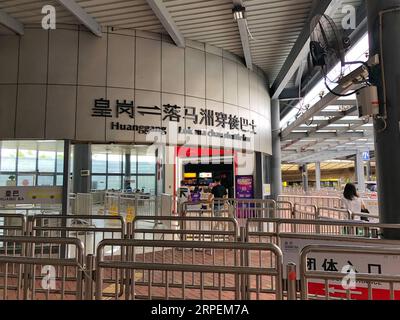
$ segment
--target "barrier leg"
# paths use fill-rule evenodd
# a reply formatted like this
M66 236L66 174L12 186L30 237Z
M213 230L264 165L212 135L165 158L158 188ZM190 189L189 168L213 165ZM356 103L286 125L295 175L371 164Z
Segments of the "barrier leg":
M287 300L297 300L296 280L296 265L293 263L289 263L287 266L287 281L288 285L287 294Z

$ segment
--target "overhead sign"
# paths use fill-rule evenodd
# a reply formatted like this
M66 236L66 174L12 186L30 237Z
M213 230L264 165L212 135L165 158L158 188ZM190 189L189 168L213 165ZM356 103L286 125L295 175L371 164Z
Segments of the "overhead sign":
M62 187L17 187L0 187L0 204L60 204L62 201Z
M135 131L141 134L147 134L151 132L159 132L163 135L167 134L167 126L136 125L134 122L137 117L154 116L159 116L162 120L178 124L178 134L204 136L245 141L250 141L248 134L257 135L255 120L249 120L248 118L240 117L234 114L229 114L222 112L216 112L205 107L198 110L194 107L165 104L161 106L135 106L134 101L121 100L117 100L112 107L110 100L102 98L100 99L95 99L91 117L113 118L114 116L118 118L124 114L126 119L133 119L129 123L118 121L110 122L110 126L111 130L124 131ZM203 125L214 128L210 130L193 129L189 126ZM229 130L234 130L239 132L223 132L216 129ZM186 127L179 127L179 123L184 123Z
M369 151L364 152L362 153L362 157L364 161L369 161L370 159L370 155Z
M398 266L400 256L391 256L367 254L355 254L350 256L344 253L310 253L307 257L307 270L312 271L341 272L345 266L351 266L355 272L355 279L356 287L350 290L351 299L360 300L368 300L368 286L365 282L357 281L357 273L395 275L399 275ZM300 253L303 248L309 245L335 245L366 246L382 248L382 245L365 242L353 242L349 240L338 241L325 239L317 239L283 236L281 239L281 247L283 254L283 265L285 266L291 262L296 264L297 268L297 279L300 280ZM390 299L390 292L387 284L378 282L374 282L372 286L372 296L374 300ZM326 292L325 283L323 280L315 279L308 279L308 294L325 296ZM346 298L346 291L343 287L340 281L330 281L328 288L330 298ZM396 300L400 300L400 284L394 287ZM385 247L398 249L398 245L389 245L385 244ZM287 279L287 271L284 267L284 278Z

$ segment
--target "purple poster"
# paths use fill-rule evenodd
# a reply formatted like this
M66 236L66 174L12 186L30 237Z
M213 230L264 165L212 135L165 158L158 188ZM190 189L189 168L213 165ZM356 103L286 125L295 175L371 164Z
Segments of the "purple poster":
M253 176L249 175L245 175L247 176L236 176L236 199L253 199L254 197L254 180Z
M251 175L249 176L236 176L235 184L236 186L236 199L246 200L247 199L254 199L254 179ZM254 204L250 203L246 203L246 201L237 203L236 216L238 218L252 218L254 209L253 211Z

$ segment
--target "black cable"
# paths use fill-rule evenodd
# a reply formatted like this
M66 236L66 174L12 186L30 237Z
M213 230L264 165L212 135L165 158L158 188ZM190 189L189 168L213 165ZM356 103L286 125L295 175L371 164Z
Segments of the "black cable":
M327 84L326 77L324 82L325 84L325 85L329 92L335 95L336 96L343 97L347 97L353 95L357 93L363 89L368 87L368 85L366 85L358 89L353 91L353 92L345 94L340 94L333 91Z

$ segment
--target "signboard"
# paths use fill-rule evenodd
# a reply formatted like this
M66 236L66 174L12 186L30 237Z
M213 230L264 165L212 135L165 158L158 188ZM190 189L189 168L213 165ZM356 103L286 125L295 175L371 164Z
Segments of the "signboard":
M0 204L60 204L62 201L62 187L14 187L0 187Z
M247 176L236 176L235 180L236 192L236 198L239 199L254 199L254 180L253 176L249 175L245 175Z
M367 254L354 254L350 256L344 253L310 253L307 257L307 270L312 271L341 272L345 266L351 266L355 272L355 288L350 289L351 299L360 300L368 300L368 286L365 282L357 281L357 273L395 275L399 274L398 267L400 256L391 256ZM344 245L377 247L381 248L382 244L363 242L353 242L347 239L341 240L315 239L284 236L281 239L281 247L283 254L283 262L285 267L290 262L297 264L297 280L300 280L300 253L303 248L309 245ZM373 300L377 300L390 299L389 285L378 282L372 284L372 294ZM309 295L325 295L325 284L323 280L315 279L308 279L308 291ZM340 281L330 281L328 289L330 298L346 298L346 291L343 287ZM400 284L394 286L395 292L395 299L400 301ZM398 249L398 245L392 244L393 245L385 244L385 248L389 248ZM287 278L287 271L284 267L284 278ZM347 275L344 273L343 278Z
M369 151L365 151L367 152L363 152L362 155L362 159L365 161L369 161L370 159L370 155Z
M212 178L212 174L213 173L203 172L199 174L199 177L202 178Z
M197 176L197 174L195 173L184 173L184 178L189 179L198 177Z
M269 184L263 184L263 197L271 196L271 185Z

